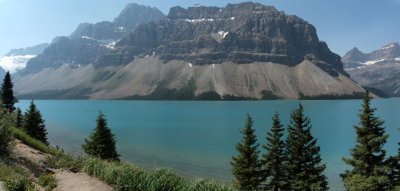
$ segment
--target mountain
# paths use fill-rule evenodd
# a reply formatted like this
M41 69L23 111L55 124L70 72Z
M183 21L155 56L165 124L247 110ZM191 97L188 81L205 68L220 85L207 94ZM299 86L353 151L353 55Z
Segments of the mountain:
M354 48L344 55L342 59L346 70L351 76L351 78L361 85L375 90L382 91L383 95L396 97L400 96L400 43L391 43L386 45L379 49L367 54L363 53L356 48Z
M57 69L63 65L67 65L71 67L79 67L87 65L91 63L109 50L111 50L117 41L134 30L137 25L162 18L164 15L158 9L135 4L128 4L116 19L112 22L105 21L94 24L83 23L79 25L75 31L68 37L56 37L51 44L42 54L30 60L27 64L26 68L19 73L20 76L37 73L47 68L52 68Z
M39 72L45 68L58 68L64 65L68 65L71 67L79 67L83 65L87 65L100 56L106 52L110 48L95 40L83 38L72 40L66 37L60 37L56 42L49 46L49 48L45 49L43 53L36 57L31 59L23 70L19 74L21 75Z
M74 39L78 39L84 37L99 40L117 41L134 30L137 25L150 22L165 17L163 13L156 8L153 8L132 3L126 6L122 11L119 16L115 18L113 22L105 21L94 24L84 23L80 24L77 28L68 38Z
M44 43L31 47L24 48L18 49L12 49L5 55L1 58L0 59L0 66L2 71L0 71L0 76L3 76L3 71L9 71L10 73L14 73L24 68L25 68L27 62L31 59L42 53L46 47L47 48L50 44Z
M274 98L291 99L321 97L350 97L357 96L364 90L348 78L348 74L344 71L340 56L331 52L326 43L319 40L315 27L297 16L289 15L272 7L250 2L249 3L229 4L225 8L198 6L187 8L173 7L166 18L138 25L134 31L117 42L114 47L90 63L80 68L74 68L65 72L66 68L43 70L20 78L17 90L20 94L41 97L58 97L67 95L74 98L97 99L191 99L196 96L219 95L227 98ZM31 84L32 81L41 81L40 87Z

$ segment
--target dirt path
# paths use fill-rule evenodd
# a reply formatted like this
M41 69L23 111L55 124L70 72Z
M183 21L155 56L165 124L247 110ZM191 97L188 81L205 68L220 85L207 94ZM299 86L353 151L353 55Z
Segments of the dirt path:
M5 187L4 186L4 182L0 181L0 191L6 191Z
M63 169L59 169L55 171L57 186L56 190L59 191L73 191L71 190L78 191L112 191L113 189L109 186L102 182L97 179L93 178L82 172L78 173L74 173L68 170Z
M109 186L95 178L89 176L85 173L81 172L77 173L74 173L69 170L63 169L57 169L53 171L55 171L57 186L55 190L60 191L112 191L113 189ZM37 150L30 147L24 144L20 140L15 140L15 145L13 149L13 154L17 160L17 163L30 171L36 175L39 175L41 171L38 167L42 167L45 160L50 155ZM5 189L0 187L0 191L5 191ZM0 184L1 187L1 181Z

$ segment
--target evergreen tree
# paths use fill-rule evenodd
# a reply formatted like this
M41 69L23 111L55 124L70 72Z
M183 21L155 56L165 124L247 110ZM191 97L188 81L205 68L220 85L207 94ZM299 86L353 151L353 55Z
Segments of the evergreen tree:
M0 104L0 158L4 157L8 157L11 152L10 143L13 139L11 129L14 124L14 119L12 114L5 111L4 106L3 108Z
M247 114L247 121L244 129L240 131L243 135L241 142L237 143L236 148L238 152L238 156L232 156L233 162L231 162L233 174L236 179L234 182L238 189L243 190L257 190L260 185L262 181L262 164L258 157L259 152L258 148L259 144L257 144L257 139L254 133L256 131L252 128L253 122L251 117Z
M16 100L13 93L13 84L11 80L11 76L10 76L9 72L7 72L4 78L3 83L1 89L2 103L5 108L10 112L13 112L15 109L14 104Z
M23 118L21 109L18 107L16 111L16 114L15 127L21 129L23 125Z
M92 134L90 135L89 140L85 138L85 144L81 146L85 153L91 156L96 156L103 159L114 160L119 161L119 155L116 150L116 143L115 136L108 127L106 118L105 117L102 113L101 111L100 111L96 121L97 125Z
M303 114L304 110L302 104L299 104L299 107L292 112L290 123L288 126L288 136L286 142L287 158L287 162L285 166L287 170L287 178L289 190L297 190L306 191L317 190L319 191L328 189L327 184L326 177L322 174L325 168L325 164L321 164L321 158L319 154L320 148L317 144L317 139L311 135L311 124L310 119Z
M348 170L343 174L341 174L346 188L350 191L361 190L387 190L388 182L388 172L389 170L384 161L386 152L383 147L388 137L385 133L385 129L381 126L385 123L373 114L376 108L371 108L371 99L367 90L365 94L362 106L358 115L360 118L359 126L354 126L357 136L357 144L350 151L352 158L343 158L344 162L353 167L353 170Z
M267 189L276 191L281 190L286 190L286 174L285 170L284 165L287 159L284 142L282 139L284 130L283 126L280 121L278 112L276 112L273 118L273 124L270 132L267 132L267 144L262 147L268 151L263 155L264 175L264 180L266 180L266 187Z
M40 112L36 107L32 99L29 109L25 112L23 123L23 128L27 134L36 139L47 145L48 145L46 128Z
M395 156L390 157L387 161L390 169L388 176L389 180L389 186L391 189L400 190L400 142L398 143L399 147L398 150L398 154ZM400 129L400 128L398 129L399 131Z

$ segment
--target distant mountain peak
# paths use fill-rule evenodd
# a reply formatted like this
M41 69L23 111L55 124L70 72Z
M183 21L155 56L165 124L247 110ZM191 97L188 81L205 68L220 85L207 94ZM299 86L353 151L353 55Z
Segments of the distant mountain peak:
M383 92L387 95L396 97L400 96L399 86L400 84L400 79L398 75L400 71L400 44L397 42L393 42L385 45L380 48L369 53L364 54L357 50L353 49L351 50L342 58L346 71L349 72L353 80L365 87L374 88Z
M156 8L148 6L141 5L134 3L130 3L122 10L118 17L114 19L114 23L119 26L124 26L132 30L133 29L139 24L146 23L153 20L157 20L165 16L161 11Z
M148 6L131 3L126 6L120 13L118 17L115 18L113 22L108 21L104 21L100 22L94 24L84 23L79 24L75 31L68 38L74 39L78 39L85 36L98 40L102 41L107 40L112 40L116 41L120 39L134 30L137 25L160 19L166 16L159 10Z
M346 69L354 68L360 66L368 65L372 65L378 63L394 60L397 61L400 59L400 44L397 42L392 42L381 47L381 48L371 52L372 53L363 53L359 50L357 48L353 48L342 57L342 62L343 62Z
M362 52L356 47L355 47L352 49L343 56L342 59L343 62L364 62L366 58L366 55Z
M388 49L399 48L400 46L400 44L397 42L394 42L390 43L386 45L385 45L380 49Z
M348 52L353 53L362 53L357 47L355 47L353 48Z

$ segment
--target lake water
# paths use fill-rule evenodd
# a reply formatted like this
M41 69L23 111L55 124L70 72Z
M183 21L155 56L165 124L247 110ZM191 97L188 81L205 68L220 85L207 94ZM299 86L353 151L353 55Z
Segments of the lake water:
M244 127L247 112L253 117L257 136L260 144L264 144L266 132L271 126L271 118L276 111L280 112L282 123L286 126L289 121L291 111L298 106L299 101L238 101L234 102L196 101L60 101L34 101L45 119L50 143L61 147L71 153L82 153L80 146L96 125L95 120L100 110L105 114L112 132L116 134L118 151L122 155L121 159L129 161L146 168L170 167L174 169L180 174L187 177L206 177L229 182L232 180L230 161L232 155L236 155L235 146L242 136L238 131ZM350 148L354 146L356 135L353 127L359 120L357 115L362 100L327 100L325 101L301 101L305 109L305 114L311 118L313 135L318 138L318 143L321 147L321 155L327 166L326 172L331 190L343 190L343 184L339 176L347 167L341 160L343 156L348 157ZM400 126L400 99L378 99L373 101L373 106L378 108L376 114L386 121L386 131L390 136L385 147L390 155L397 152L397 144L400 140L399 134L397 130ZM28 108L30 100L22 100L17 105L24 111Z

